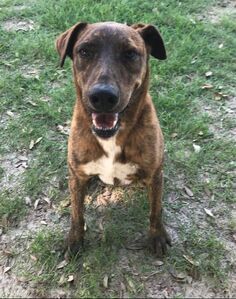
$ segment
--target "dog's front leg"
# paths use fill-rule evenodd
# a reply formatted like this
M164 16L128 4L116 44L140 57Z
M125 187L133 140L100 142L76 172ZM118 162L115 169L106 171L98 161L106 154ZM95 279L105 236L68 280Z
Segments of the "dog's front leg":
M86 178L78 178L74 173L72 169L70 169L69 183L69 187L71 196L71 225L67 241L67 256L76 255L80 250L83 245L84 233L84 200L87 187L88 179Z
M150 221L149 240L152 251L159 257L163 256L167 250L167 244L171 245L171 240L166 231L162 221L162 201L163 179L163 174L162 169L160 170L158 169L154 174L152 178L148 187L148 191L150 206Z

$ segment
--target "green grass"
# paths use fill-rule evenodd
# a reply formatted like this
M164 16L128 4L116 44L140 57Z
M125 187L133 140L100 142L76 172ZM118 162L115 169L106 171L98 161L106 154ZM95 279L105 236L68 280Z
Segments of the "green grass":
M23 198L14 194L14 196L11 192L5 191L0 193L0 226L2 226L5 230L8 226L13 225L15 225L18 221L22 219L23 215L24 217L26 213L26 206L24 201Z
M39 288L41 296L48 296L50 289L60 287L68 294L80 297L120 297L121 281L126 287L125 294L131 297L148 295L148 287L144 278L157 270L154 264L156 259L145 249L133 251L126 248L137 236L145 233L148 227L148 204L145 191L135 190L126 190L120 203L109 206L99 212L92 203L87 205L86 216L88 227L84 251L80 257L72 261L62 269L56 268L63 259L64 234L69 228L68 208L59 209L60 202L68 198L66 157L67 136L58 131L57 125L65 125L71 118L75 95L71 72L71 63L68 58L63 69L59 69L59 58L54 45L57 36L79 20L91 22L111 20L130 23L144 22L156 25L160 30L166 45L168 60L161 62L151 59L151 95L156 106L165 138L166 157L165 168L164 219L178 236L164 261L164 265L157 276L152 276L148 281L155 279L161 281L162 275L168 275L174 285L178 282L169 274L169 268L173 268L178 272L183 272L192 277L195 282L201 279L221 292L227 289L228 273L232 270L231 255L224 243L230 240L230 233L235 233L235 221L231 212L235 203L234 176L236 149L228 132L236 126L232 116L224 113L224 108L235 95L235 30L235 15L226 16L214 25L209 20L199 21L197 16L206 15L217 2L213 0L182 1L104 0L58 1L40 1L3 0L1 4L0 19L1 24L8 20L33 21L36 29L31 31L6 31L0 25L0 139L5 141L0 146L0 156L13 152L26 153L30 158L29 166L24 173L21 188L12 193L4 188L0 192L0 222L16 225L22 217L36 212L27 207L23 199L28 196L34 201L47 195L53 203L55 212L66 224L63 231L57 223L54 228L41 229L33 235L28 250L37 259L28 272L21 268L28 280L33 280ZM217 102L214 98L214 93L220 90L229 96ZM187 198L183 190L184 185L188 186L194 194L193 198ZM204 213L204 208L212 210L216 218L212 219ZM43 138L33 149L29 149L30 141ZM208 91L201 88L206 82L214 87ZM193 265L182 256L192 257L198 265ZM222 118L222 128L212 132L210 124L219 127ZM107 288L103 287L103 279L106 274L109 278ZM26 9L14 10L13 5L26 5ZM177 298L184 298L184 288L181 293L171 294ZM103 221L103 232L97 229L99 219ZM212 115L206 115L204 106L211 107ZM194 152L193 143L201 147L200 153ZM213 71L212 77L205 78L206 71ZM74 276L74 282L67 282L69 274ZM30 68L37 71L37 76L29 74ZM6 170L0 167L0 181ZM14 112L14 117L8 116L7 111ZM176 200L170 200L170 194L174 194ZM128 266L121 262L125 256ZM63 283L59 286L59 281L64 274Z

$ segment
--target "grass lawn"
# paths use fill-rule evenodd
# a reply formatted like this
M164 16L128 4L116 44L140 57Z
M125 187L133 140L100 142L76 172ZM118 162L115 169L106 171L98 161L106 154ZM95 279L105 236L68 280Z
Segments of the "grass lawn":
M198 0L190 1L98 0L49 0L1 0L0 9L0 240L0 297L163 297L181 298L186 297L236 297L236 231L235 162L236 69L235 51L236 47L236 10L235 1ZM149 23L158 26L165 42L168 59L162 62L151 59L151 94L155 103L165 138L165 170L164 217L167 229L172 237L173 244L164 260L158 260L138 243L147 231L149 209L145 191L136 186L129 188L111 188L95 181L86 199L86 234L85 249L82 255L67 263L63 257L64 238L69 228L69 194L67 184L67 138L75 95L71 71L71 62L68 58L63 69L59 68L59 58L54 45L57 36L80 20L94 22L110 20L125 23Z

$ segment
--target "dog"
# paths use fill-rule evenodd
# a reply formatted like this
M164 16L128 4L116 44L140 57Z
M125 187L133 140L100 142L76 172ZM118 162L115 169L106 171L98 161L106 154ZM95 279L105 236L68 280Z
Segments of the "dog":
M157 256L161 256L167 252L167 245L171 245L171 241L162 221L163 160L164 145L163 136L152 100L148 92L149 76L149 56L162 60L166 59L166 52L163 40L157 29L152 25L139 24L129 25L112 22L91 23L79 22L59 36L56 41L56 47L60 57L60 64L62 68L67 55L73 60L73 72L77 98L74 108L68 145L69 186L71 197L71 225L67 240L67 248L70 255L77 254L83 245L84 235L84 200L89 182L91 177L97 176L106 184L116 184L127 185L138 180L142 182L147 186L150 205L150 226L148 234L148 241L151 248Z

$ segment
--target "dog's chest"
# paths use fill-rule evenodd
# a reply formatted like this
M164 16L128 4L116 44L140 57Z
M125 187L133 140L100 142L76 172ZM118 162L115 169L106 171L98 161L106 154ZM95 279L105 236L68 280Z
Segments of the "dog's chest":
M137 173L137 165L130 163L121 163L115 161L115 157L121 152L121 148L116 145L116 141L115 136L107 140L103 140L98 138L99 143L100 143L107 155L104 155L96 161L92 161L82 166L83 171L88 175L98 175L103 182L107 184L114 184L114 180L115 178L119 180L120 184L126 185L132 183L128 176Z

